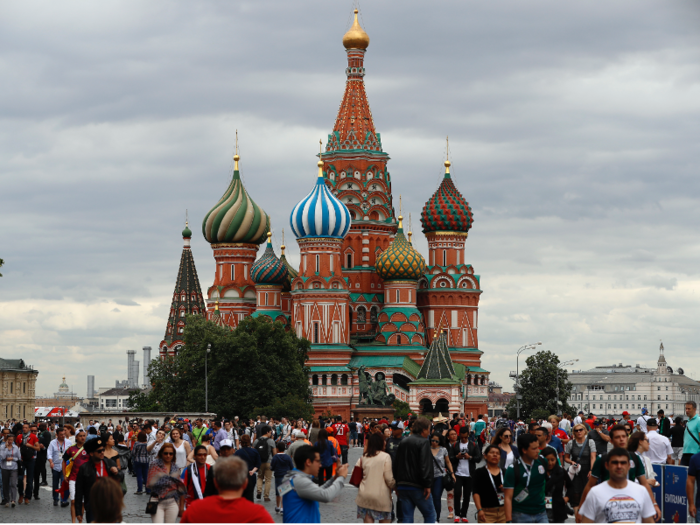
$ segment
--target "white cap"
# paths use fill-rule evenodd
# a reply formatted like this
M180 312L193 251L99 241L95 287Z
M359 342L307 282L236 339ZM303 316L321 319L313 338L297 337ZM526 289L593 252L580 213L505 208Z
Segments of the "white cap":
M303 437L305 436L303 432L301 430L297 430L295 431L294 432L294 436L298 438L299 437Z
M220 441L220 448L223 447L228 447L233 448L233 444L232 440L228 439L227 439Z

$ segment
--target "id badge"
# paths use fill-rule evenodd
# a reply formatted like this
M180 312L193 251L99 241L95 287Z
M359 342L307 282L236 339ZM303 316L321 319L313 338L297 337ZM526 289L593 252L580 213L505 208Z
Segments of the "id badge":
M505 498L504 493L502 492L498 492L497 495L499 506L504 506ZM517 501L517 498L516 499Z
M284 483L278 488L278 492L280 496L283 496L292 490L293 490L293 487L290 481L288 481Z
M552 497L545 497L545 505L546 509L552 509Z
M11 468L13 464L11 460L7 460L6 462L6 466L9 468Z
M523 502L529 496L529 492L527 488L524 488L515 498L514 496L514 500L519 503Z

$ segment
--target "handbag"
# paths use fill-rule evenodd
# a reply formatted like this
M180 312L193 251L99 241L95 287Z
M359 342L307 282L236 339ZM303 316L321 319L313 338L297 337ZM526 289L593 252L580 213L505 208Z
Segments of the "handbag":
M362 458L361 457L359 466L354 467L351 478L349 482L352 485L358 488L362 482L363 476Z
M443 474L443 490L448 491L453 490L455 485L455 481L452 476L451 473L447 472L441 467L433 455L432 458L435 464L440 470Z
M147 504L145 511L145 513L151 515L155 515L157 511L159 501L157 496L152 494Z

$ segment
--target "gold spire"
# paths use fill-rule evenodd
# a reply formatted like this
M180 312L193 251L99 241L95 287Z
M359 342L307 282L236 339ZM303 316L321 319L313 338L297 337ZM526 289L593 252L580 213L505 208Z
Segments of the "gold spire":
M366 32L363 30L358 21L358 9L354 9L354 22L350 29L346 33L343 38L343 44L346 49L360 49L365 50L369 45L370 39Z
M238 133L236 129L235 140L235 154L233 158L234 160L234 171L238 171L238 162L240 158L238 152Z
M273 233L269 232L267 233L268 243L269 244L271 244L271 238L272 234Z
M446 169L445 173L448 174L450 173L450 169L451 163L449 160L449 138L447 135L446 142L447 145L446 150L447 148L446 160L444 163L444 165Z
M319 179L323 177L323 166L324 164L321 158L322 152L322 141L320 138L319 143L319 149L320 151L319 156L319 160L317 164L319 169L318 175Z
M282 229L282 243L280 249L281 247L281 255L284 255L285 248L284 239L284 229Z
M411 215L409 212L409 226L408 237L409 243L413 244L412 243L411 241L412 235L412 231L411 219Z
M218 297L215 302L215 311L219 311L219 302Z

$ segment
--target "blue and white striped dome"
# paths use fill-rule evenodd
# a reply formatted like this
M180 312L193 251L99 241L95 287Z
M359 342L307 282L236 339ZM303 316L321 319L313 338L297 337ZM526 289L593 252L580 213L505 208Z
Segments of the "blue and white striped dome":
M333 195L325 183L322 173L323 162L319 160L319 176L313 189L303 200L296 205L291 214L290 221L292 230L297 238L314 237L330 237L343 239L348 232L351 224L351 219L349 211L345 205Z

